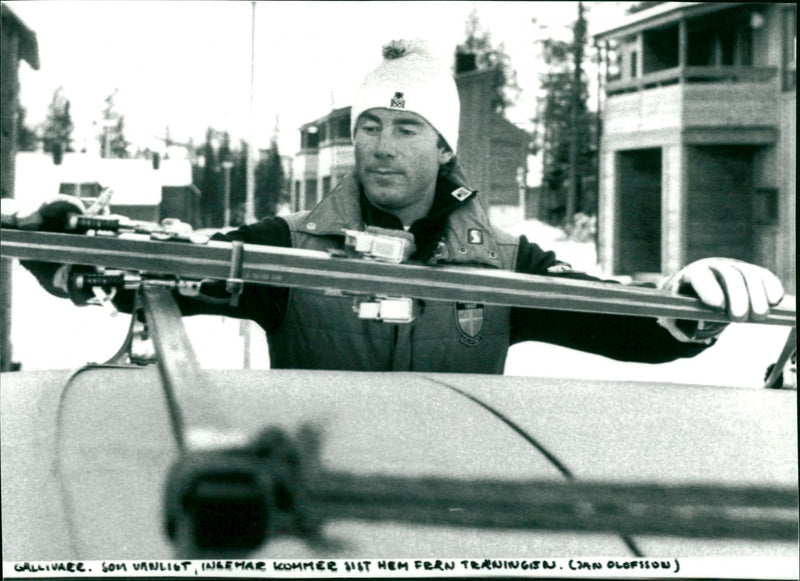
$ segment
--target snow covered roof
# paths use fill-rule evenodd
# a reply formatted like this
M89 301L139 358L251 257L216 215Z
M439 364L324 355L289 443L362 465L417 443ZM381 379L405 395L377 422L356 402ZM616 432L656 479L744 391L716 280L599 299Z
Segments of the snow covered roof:
M191 185L191 166L189 160L163 160L158 170L153 169L152 163L145 159L103 159L92 155L66 152L60 165L55 165L51 155L40 152L18 152L16 156L15 173L15 198L32 202L42 201L57 194L61 183L98 183L104 187L111 187L114 192L112 202L115 206L138 205L160 205L163 186Z

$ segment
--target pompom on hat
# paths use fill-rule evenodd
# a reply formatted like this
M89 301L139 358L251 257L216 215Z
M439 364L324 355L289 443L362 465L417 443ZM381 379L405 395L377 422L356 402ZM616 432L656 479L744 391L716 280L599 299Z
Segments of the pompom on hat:
M419 40L396 40L383 47L383 61L373 70L367 74L357 92L351 111L351 132L354 139L357 121L361 114L370 109L379 108L409 111L421 116L444 138L450 148L456 152L459 128L460 104L457 88L451 72L443 62L433 55L426 42Z

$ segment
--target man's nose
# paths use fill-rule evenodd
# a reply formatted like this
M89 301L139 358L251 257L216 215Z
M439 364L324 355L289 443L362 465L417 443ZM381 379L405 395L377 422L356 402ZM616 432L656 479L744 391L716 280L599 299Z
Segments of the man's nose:
M376 157L392 157L396 155L396 145L395 140L390 127L382 130L378 136L375 146L374 153Z

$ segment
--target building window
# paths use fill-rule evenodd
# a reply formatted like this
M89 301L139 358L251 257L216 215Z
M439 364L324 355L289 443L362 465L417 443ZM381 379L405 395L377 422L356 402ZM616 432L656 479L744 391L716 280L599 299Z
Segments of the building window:
M797 11L796 7L786 8L783 12L783 37L782 41L783 47L782 53L783 91L796 90L796 61Z
M755 223L759 225L776 225L778 222L778 190L775 188L757 188L755 192L753 211L753 218Z
M343 139L349 141L351 137L350 126L350 116L348 115L337 120L336 125L336 133L335 135L336 139Z
M330 193L331 189L331 177L329 176L324 176L322 179L322 196L325 197Z
M677 67L679 62L679 28L676 24L665 28L646 31L642 34L643 46L643 73L646 74Z
M318 149L319 145L319 133L317 127L311 127L301 132L301 148L306 150L311 149Z
M632 51L630 54L630 67L629 78L637 78L638 74L638 52Z
M688 45L687 64L690 66L713 66L715 63L715 37L705 29L690 29L688 33Z
M93 198L98 197L102 189L99 183L95 182L82 182L80 183L61 183L59 187L59 193L74 196L80 198Z
M692 66L712 67L735 66L741 66L748 67L753 65L753 34L754 22L758 22L758 13L736 11L728 15L723 14L712 17L707 17L687 23L688 42L687 65Z
M622 54L616 47L612 48L609 43L606 43L606 63L607 71L606 73L608 82L619 81L622 77L622 73L621 73L623 65L622 58Z
M303 205L303 209L309 210L314 207L317 203L317 179L309 179L305 181L305 193Z

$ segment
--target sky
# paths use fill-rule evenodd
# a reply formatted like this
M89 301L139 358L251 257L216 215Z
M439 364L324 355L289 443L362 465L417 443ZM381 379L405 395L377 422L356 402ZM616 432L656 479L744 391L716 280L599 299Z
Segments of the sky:
M474 9L495 46L503 43L522 89L517 106L508 111L508 119L526 129L532 129L540 67L535 39L544 35L569 38L569 27L577 14L577 2L361 1L264 1L256 2L252 126L249 121L252 3L211 1L7 1L7 5L37 34L41 66L36 72L25 63L20 64L21 103L26 110L28 126L43 122L53 93L60 85L70 101L77 147L96 148L95 134L105 98L117 89L116 106L125 117L126 138L140 148L158 149L168 127L172 139L202 141L207 126L230 131L235 140L250 136L259 147L266 147L277 126L281 154L293 155L299 148L299 127L338 107L348 106L363 75L380 60L381 47L394 38L426 38L441 57L452 61L455 46L464 40L467 18ZM590 31L614 24L629 2L587 2Z

